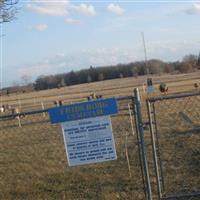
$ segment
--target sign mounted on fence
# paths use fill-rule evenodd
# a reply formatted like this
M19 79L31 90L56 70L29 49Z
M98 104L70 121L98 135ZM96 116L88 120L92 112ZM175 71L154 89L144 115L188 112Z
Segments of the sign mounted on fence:
M87 164L102 162L117 159L115 147L113 138L111 121L109 116L102 116L100 117L91 118L61 123L62 125L65 146L68 160L69 166L73 166Z
M118 113L117 102L115 98L110 98L108 99L102 99L94 101L86 102L58 107L53 108L49 109L51 123L61 123L63 134L66 152L69 165L70 166L82 165L107 161L112 160L116 160L117 158L113 135L112 131L112 127L111 120L109 115Z
M57 107L49 109L49 111L51 123L59 123L67 121L71 121L88 118L100 116L115 114L118 112L117 106L117 102L115 98L110 98L108 99L101 99L93 101L86 102L68 105Z

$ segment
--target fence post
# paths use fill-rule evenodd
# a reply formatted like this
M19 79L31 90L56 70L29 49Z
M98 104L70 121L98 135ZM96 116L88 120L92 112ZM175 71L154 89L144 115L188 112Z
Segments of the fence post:
M131 105L129 102L128 106L129 114L131 126L132 132L133 137L135 133L134 130L133 119L132 112L131 108L132 110Z
M157 184L157 188L158 196L159 200L161 199L162 193L161 191L160 176L158 162L157 152L155 139L154 132L154 128L153 124L155 124L155 121L153 121L152 113L154 113L151 108L151 104L148 99L146 102L147 106L148 116L149 120L150 130L152 146L153 153L153 157L155 168L156 180Z
M45 110L43 101L41 101L41 104L42 110ZM46 115L44 111L43 113L43 117L47 116Z
M141 106L141 102L140 98L139 89L137 88L135 89L134 90L134 108L136 123L138 139L139 141L138 140L139 151L141 152L140 155L142 163L142 172L144 176L144 183L146 200L152 200L152 195L150 179L149 174L147 158L146 146L144 140L144 133L142 115Z

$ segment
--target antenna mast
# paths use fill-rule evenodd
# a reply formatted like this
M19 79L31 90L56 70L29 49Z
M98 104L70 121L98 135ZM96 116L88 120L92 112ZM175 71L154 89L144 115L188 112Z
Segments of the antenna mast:
M147 75L149 74L149 69L147 65L147 54L145 42L144 34L142 31L141 34L143 43L144 51L145 60L145 64Z

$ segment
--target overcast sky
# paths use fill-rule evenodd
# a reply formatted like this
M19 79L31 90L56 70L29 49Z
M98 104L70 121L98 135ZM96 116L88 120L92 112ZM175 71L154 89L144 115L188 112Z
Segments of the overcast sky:
M186 1L121 1L89 1L43 0L21 1L19 5L20 9L16 19L10 23L1 24L1 87L12 85L14 81L20 82L22 75L30 75L33 81L40 75L54 74L87 68L90 66L100 66L144 60L143 46L142 41L141 32L144 32L146 43L148 59L153 58L161 59L165 61L170 61L181 60L184 55L189 53L198 54L200 47L200 2Z

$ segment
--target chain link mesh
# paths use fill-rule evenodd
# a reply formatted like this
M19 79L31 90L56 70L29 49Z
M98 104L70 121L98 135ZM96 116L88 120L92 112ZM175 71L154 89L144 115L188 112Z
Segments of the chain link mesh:
M60 125L50 125L48 113L39 113L17 117L0 117L0 199L49 199L85 200L92 199L106 200L111 199L135 199L140 200L144 199L143 185L139 160L136 136L132 132L128 105L131 101L119 101L119 114L112 117L113 130L118 158L117 160L103 163L73 167L68 167L62 134Z
M180 98L160 100L153 103L155 107L155 113L156 122L155 126L157 130L156 137L157 135L157 149L159 148L161 152L158 152L160 159L161 166L163 173L163 182L164 196L171 194L191 193L196 191L200 191L200 124L200 95L196 96L188 96ZM196 200L200 198L200 197L191 197L189 198L181 198L184 199L189 199Z

